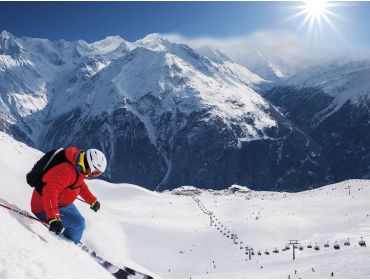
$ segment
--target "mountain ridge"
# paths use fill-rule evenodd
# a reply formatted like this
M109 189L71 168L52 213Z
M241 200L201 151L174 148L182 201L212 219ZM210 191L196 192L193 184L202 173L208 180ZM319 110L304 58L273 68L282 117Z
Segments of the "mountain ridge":
M320 147L295 126L290 123L257 92L264 80L220 53L207 51L205 56L186 45L173 43L158 34L151 34L131 44L118 37L109 37L94 43L58 41L12 38L23 46L23 52L10 61L26 60L28 64L4 70L0 77L7 87L3 89L1 97L4 112L15 120L13 124L2 125L1 129L9 132L43 151L66 145L75 145L83 149L93 147L104 150L112 167L106 171L105 178L111 181L134 183L153 189L160 189L188 184L205 187L214 185L224 188L236 183L245 184L254 188L297 189L312 187L328 181L326 160L320 156ZM8 60L10 55L1 55L0 61ZM30 104L29 95L36 99ZM27 83L24 87L17 82Z

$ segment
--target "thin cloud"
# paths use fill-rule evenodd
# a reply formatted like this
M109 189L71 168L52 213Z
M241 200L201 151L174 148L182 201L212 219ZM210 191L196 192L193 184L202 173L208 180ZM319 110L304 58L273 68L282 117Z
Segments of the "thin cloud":
M347 50L343 48L335 47L329 47L330 43L322 41L318 44L314 44L298 34L289 32L282 30L276 30L274 31L263 31L248 35L223 39L209 38L188 38L178 34L165 34L164 36L170 40L175 42L187 44L194 48L198 48L204 46L208 46L219 50L224 53L236 62L252 70L261 62L261 56L268 61L277 65L285 65L291 67L292 73L299 68L304 68L316 64L330 61L331 60L341 58L342 60L347 59L359 59L369 55L361 51L357 50Z

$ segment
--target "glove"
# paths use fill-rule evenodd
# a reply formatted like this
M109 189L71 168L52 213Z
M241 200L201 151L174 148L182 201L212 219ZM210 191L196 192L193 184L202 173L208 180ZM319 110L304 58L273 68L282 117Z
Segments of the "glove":
M48 220L49 226L49 231L51 231L58 235L63 231L64 227L61 220L57 218L53 218L55 219L50 219Z
M90 208L96 212L100 209L100 205L99 201L96 200L96 201L91 204Z

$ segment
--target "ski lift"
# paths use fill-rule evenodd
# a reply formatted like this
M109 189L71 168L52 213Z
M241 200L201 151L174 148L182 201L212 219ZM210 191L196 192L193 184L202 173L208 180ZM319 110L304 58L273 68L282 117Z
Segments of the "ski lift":
M302 245L300 247L299 245L299 250L302 251L304 249Z
M269 255L270 254L268 250L266 248L265 253L267 255Z
M334 247L335 250L339 250L340 248L340 246L336 241Z
M344 246L350 246L349 238L346 239L348 240L344 242Z
M274 254L279 253L279 251L276 247L273 251L273 253L276 253Z
M261 251L258 251L257 255L258 254L260 257L262 255Z
M290 250L290 246L288 245L286 245L285 248L286 250Z
M359 246L364 247L366 247L366 243L363 239L363 237L361 237L361 240L359 242Z
M314 248L317 252L318 250L319 252L320 248L317 244L316 242L316 246L315 244Z
M323 246L326 248L330 247L329 246L329 241L327 241L327 243Z
M312 248L312 246L311 241L308 246L306 247L310 249Z

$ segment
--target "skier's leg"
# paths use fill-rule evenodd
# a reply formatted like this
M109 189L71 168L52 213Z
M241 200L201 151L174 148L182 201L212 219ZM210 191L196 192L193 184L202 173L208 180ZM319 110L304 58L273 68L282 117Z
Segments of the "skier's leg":
M79 243L82 237L83 232L85 228L85 221L75 205L73 204L70 205L66 207L60 207L59 210L61 217L62 222L65 229L63 233L64 236L72 241L77 244Z

